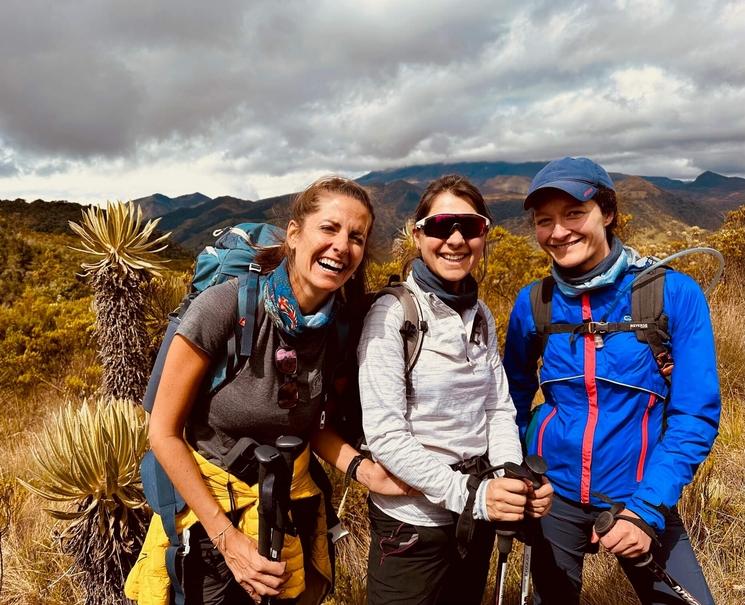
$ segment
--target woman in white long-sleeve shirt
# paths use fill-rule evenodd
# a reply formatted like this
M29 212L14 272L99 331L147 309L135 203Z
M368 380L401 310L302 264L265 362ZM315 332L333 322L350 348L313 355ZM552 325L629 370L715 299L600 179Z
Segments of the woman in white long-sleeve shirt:
M474 488L469 502L468 474L508 461L523 461L513 406L498 351L494 318L484 303L478 300L478 286L471 274L483 257L490 216L480 192L463 177L452 175L433 181L424 193L415 212L415 240L420 256L413 261L406 284L418 301L428 327L418 361L407 379L400 329L405 318L401 304L393 295L380 297L367 315L358 351L363 422L367 443L375 459L421 494L414 496L370 496L371 547L368 568L368 604L477 604L482 600L495 529L488 521L517 521L525 514L535 517L545 515L550 507L552 488L548 483L535 492L521 480L503 478L487 479ZM476 518L474 536L461 557L455 532L457 518L462 513Z

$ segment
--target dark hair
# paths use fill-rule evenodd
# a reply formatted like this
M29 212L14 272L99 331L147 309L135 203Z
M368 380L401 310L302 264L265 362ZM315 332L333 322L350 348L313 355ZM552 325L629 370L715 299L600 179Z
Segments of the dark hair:
M443 175L429 184L422 195L414 213L414 222L428 216L436 198L441 194L447 192L469 203L477 213L487 217L491 224L492 218L482 194L477 187L470 182L467 178L457 174ZM404 259L402 272L405 276L409 271L414 260L420 257L419 252L413 252ZM485 246L483 258L484 262L483 272L478 281L482 281L485 274L485 270L487 251Z
M612 215L613 217L610 223L605 227L606 238L609 243L613 236L613 232L618 223L618 213L616 192L612 189L603 186L599 186L596 195L592 198L598 205L602 213L605 217Z
M366 268L368 263L369 237L372 232L375 216L373 207L369 195L364 188L354 181L340 176L331 175L319 178L301 192L296 195L290 208L290 219L302 227L307 216L316 212L319 208L321 197L325 194L338 194L360 201L370 214L370 222L367 234L368 238L365 247L362 260L356 272L342 287L342 295L347 302L353 303L361 300L366 291ZM263 273L273 271L286 257L291 264L293 255L285 240L276 246L267 247L259 251L256 262L261 265Z
M429 213L436 197L442 193L447 192L467 202L480 214L487 217L491 223L492 218L485 201L480 191L467 178L454 174L443 176L430 183L423 193L415 210L414 219L416 221L426 217Z

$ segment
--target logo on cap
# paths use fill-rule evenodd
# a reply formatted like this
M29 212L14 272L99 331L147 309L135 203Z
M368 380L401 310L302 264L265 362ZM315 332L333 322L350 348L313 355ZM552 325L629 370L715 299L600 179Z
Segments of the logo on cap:
M583 196L586 198L588 198L592 196L595 190L595 188L594 187L590 187L583 192Z

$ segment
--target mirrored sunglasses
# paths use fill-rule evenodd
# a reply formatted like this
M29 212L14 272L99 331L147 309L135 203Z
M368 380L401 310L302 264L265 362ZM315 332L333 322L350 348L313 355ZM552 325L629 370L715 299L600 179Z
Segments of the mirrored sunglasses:
M426 217L420 220L415 223L415 228L423 231L426 236L445 240L449 238L453 231L457 229L465 239L470 239L484 236L487 232L491 223L487 217L477 214L437 214Z
M278 390L277 404L280 409L293 409L297 404L299 399L298 384L297 380L298 362L296 350L285 346L280 346L275 350L274 359L275 367L277 371L282 377L283 381Z

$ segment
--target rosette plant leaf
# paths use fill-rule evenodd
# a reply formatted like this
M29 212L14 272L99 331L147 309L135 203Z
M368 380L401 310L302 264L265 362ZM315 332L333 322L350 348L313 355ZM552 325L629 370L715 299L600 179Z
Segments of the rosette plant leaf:
M167 247L166 240L170 233L158 235L154 231L160 219L148 221L143 225L141 208L131 203L108 203L106 208L92 207L83 211L81 223L69 222L70 227L80 238L82 247L75 249L94 256L94 261L81 264L85 275L89 278L94 290L94 303L96 315L96 332L103 371L103 390L110 396L140 402L144 393L150 368L149 357L149 338L145 323L146 285L151 276L160 276L165 262L158 259L157 254Z
M124 579L131 568L141 547L148 515L139 475L139 463L147 447L147 432L145 414L142 408L124 400L106 400L80 406L69 403L49 421L35 437L31 447L32 474L27 480L17 479L25 488L50 502L67 506L44 509L56 518L70 523L59 535L61 549L73 558L75 566L85 579L86 605L121 603Z
M170 314L177 311L182 301L189 290L190 275L183 273L174 273L150 280L146 289L144 317L150 340L150 349L153 353L158 351L163 336L167 328Z

